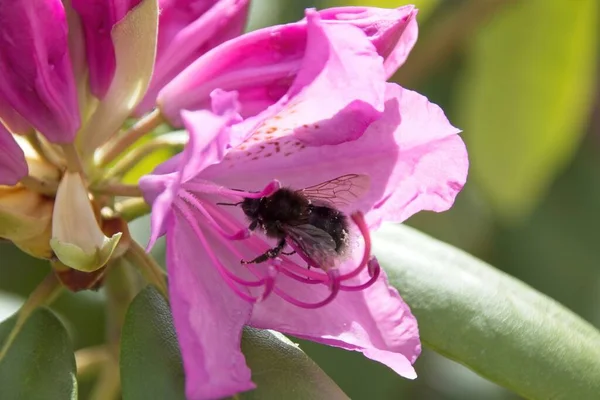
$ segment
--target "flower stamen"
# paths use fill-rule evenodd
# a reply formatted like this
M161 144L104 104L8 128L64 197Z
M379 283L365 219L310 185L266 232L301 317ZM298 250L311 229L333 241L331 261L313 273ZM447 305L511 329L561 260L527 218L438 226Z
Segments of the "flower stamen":
M362 284L352 286L346 285L341 285L340 290L345 291L360 291L365 289L369 287L375 283L379 277L381 270L380 265L377 260L373 255L368 263L368 268L370 279Z
M228 240L241 240L249 238L251 235L251 231L247 228L243 228L232 234L225 232L221 226L215 220L212 216L204 207L201 203L192 193L185 191L181 191L180 195L184 200L186 202L200 212L207 220L211 227L215 229L220 235Z
M328 304L334 300L337 296L340 290L341 285L339 271L336 269L330 269L327 273L329 278L330 286L330 294L326 298L319 302L314 303L310 303L299 300L289 295L283 291L277 288L273 289L275 293L286 301L298 307L309 309L314 309L322 307Z
M235 199L237 200L241 198L251 198L253 199L270 196L282 187L281 183L277 180L273 180L267 184L263 190L259 192L253 192L235 189L231 189L213 184L209 182L186 182L183 186L183 188L191 192L198 192L206 194L213 194Z
M340 279L343 281L354 278L360 274L364 268L368 266L371 258L371 244L370 233L362 212L356 212L351 215L352 220L358 228L363 238L364 244L363 258L357 268L348 273L341 275Z
M187 221L205 249L211 261L227 284L238 296L251 303L255 303L264 300L273 290L275 283L276 269L273 268L269 269L267 276L259 279L255 281L251 281L240 278L223 265L213 251L201 229L196 219L188 212L180 207L175 208L183 217ZM257 287L264 286L263 294L257 297L252 296L240 289L238 285L249 287Z

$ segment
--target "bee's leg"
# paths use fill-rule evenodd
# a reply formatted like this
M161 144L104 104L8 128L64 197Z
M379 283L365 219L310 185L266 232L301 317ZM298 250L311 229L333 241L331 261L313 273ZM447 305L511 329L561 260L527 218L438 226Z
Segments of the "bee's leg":
M296 251L294 250L290 252L283 252L282 250L281 254L285 255L289 255L287 256L291 255L296 254Z
M261 263L266 261L270 259L276 258L280 254L281 254L283 249L286 245L285 238L281 238L276 247L268 250L266 252L250 261L241 260L241 263L244 264Z

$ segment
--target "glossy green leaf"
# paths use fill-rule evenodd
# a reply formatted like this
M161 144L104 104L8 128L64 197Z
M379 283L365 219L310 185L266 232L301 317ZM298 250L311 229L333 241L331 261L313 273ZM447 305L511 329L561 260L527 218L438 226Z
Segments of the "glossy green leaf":
M556 175L571 158L581 139L590 113L596 72L596 57L599 37L597 29L599 2L595 0L561 1L531 0L507 3L473 38L468 49L465 69L457 106L459 113L457 125L463 128L472 163L471 174L485 191L494 207L504 217L517 218L530 212Z
M175 400L180 399L185 400L183 366L174 328L171 314L168 303L153 286L148 286L137 295L130 305L126 315L122 332L120 364L121 372L121 381L123 398L128 400L165 399Z
M410 306L419 322L421 338L425 345L448 357L461 363L483 376L529 399L596 399L600 391L600 332L558 303L521 282L473 257L453 247L438 241L408 227L387 225L375 234L375 253L387 272L390 280Z
M175 400L184 398L184 376L183 367L168 304L153 286L149 286L138 294L132 303L127 314L122 336L121 351L121 379L124 399L130 400L155 398ZM252 379L258 385L256 390L238 395L243 398L264 400L285 398L290 400L299 399L305 400L326 398L333 400L348 398L318 366L295 345L282 335L275 332L246 328L243 335L242 348L252 372Z
M283 335L277 332L250 328L245 328L242 342L242 348L252 372L252 378L257 386L256 390L241 395L242 399L271 400L287 399L292 400L319 400L323 399L334 400L349 399L342 391L302 350Z
M76 365L72 346L65 327L52 312L44 308L40 308L32 313L12 340L4 356L0 361L0 398L4 400L19 399L35 400L60 399L77 399ZM5 345L15 325L16 315L0 323L0 349Z

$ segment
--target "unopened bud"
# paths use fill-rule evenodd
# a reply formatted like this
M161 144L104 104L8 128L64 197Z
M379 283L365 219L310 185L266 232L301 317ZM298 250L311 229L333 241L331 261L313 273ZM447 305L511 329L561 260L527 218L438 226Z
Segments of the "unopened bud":
M52 237L50 244L56 256L63 264L74 269L86 272L96 271L107 263L116 247L122 234L120 232L116 233L109 238L105 236L99 226L81 176L77 173L67 172L62 179L57 192L53 214L52 229Z

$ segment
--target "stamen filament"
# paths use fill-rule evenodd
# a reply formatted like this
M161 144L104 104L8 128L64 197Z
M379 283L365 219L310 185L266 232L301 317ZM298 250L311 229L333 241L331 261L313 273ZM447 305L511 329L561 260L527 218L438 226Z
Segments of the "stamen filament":
M303 308L310 309L314 309L322 307L328 304L334 300L337 296L340 290L340 286L339 271L335 269L330 269L332 270L327 271L328 276L331 283L329 296L319 302L315 303L308 303L294 298L290 296L286 293L277 288L274 289L274 292L283 299L293 305Z
M231 189L213 184L208 182L204 183L200 182L186 182L183 186L183 188L191 192L199 192L207 194L213 194L235 199L246 198L256 198L267 197L269 196L281 188L281 184L278 180L274 180L267 184L261 192L254 192Z
M251 233L248 228L238 230L238 231L232 234L229 234L223 230L223 229L214 219L201 203L194 195L189 192L185 191L181 191L180 196L188 203L200 212L207 220L211 225L220 235L229 240L242 240L250 237Z
M364 219L362 212L356 212L351 215L352 219L359 229L364 241L364 246L363 257L359 266L350 272L342 275L340 278L343 281L354 278L359 275L362 271L368 264L371 257L371 243L369 230Z
M368 270L369 268L370 279L367 281L361 284L353 286L345 285L340 285L340 290L345 291L360 291L365 289L369 287L376 282L379 277L381 270L381 268L376 258L372 257L369 261Z
M198 238L205 249L211 261L230 288L239 296L250 303L254 303L263 300L273 291L275 277L270 272L267 276L256 281L248 281L238 277L222 264L218 258L214 253L196 219L186 210L181 207L175 209L181 214L191 227L194 233ZM257 297L252 296L239 289L236 284L253 287L265 286L264 292L261 296Z

